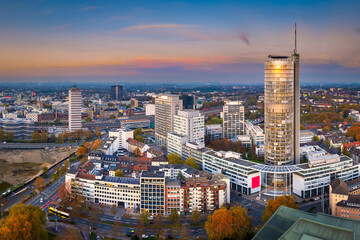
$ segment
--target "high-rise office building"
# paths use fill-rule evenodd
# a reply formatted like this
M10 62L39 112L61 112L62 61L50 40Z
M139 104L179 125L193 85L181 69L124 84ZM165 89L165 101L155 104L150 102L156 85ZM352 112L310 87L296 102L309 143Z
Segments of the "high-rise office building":
M195 96L191 94L183 94L182 93L181 98L183 101L183 109L195 109Z
M173 131L174 127L174 116L177 114L178 110L182 110L182 101L179 97L179 95L171 95L161 94L156 97L155 102L155 142L156 146L163 147L167 146L167 133Z
M223 108L223 138L230 139L234 138L239 135L242 135L244 132L244 107L242 101L229 101L227 102L226 102Z
M78 129L82 129L81 118L81 113L82 99L81 90L78 88L74 87L69 90L69 112L68 116L69 120L69 128L70 132L72 132Z
M117 85L113 85L115 86L111 86L111 99L114 100L118 100L118 101L123 99L123 86Z
M300 163L300 89L299 68L300 64L299 55L296 51L296 40L294 52L291 56L269 56L265 63L265 107L264 111L265 119L265 163L273 165L285 165L289 164Z
M174 152L182 156L182 147L186 142L190 142L198 144L204 147L204 135L205 129L204 120L204 116L201 116L200 112L195 110L179 110L177 114L174 117L174 127L173 132L168 132L167 147L168 153Z

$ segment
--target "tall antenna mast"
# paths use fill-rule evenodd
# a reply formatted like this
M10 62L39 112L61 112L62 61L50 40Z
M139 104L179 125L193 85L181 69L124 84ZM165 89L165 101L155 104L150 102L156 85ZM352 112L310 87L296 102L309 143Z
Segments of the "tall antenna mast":
M296 21L295 23L295 45L294 52L296 55L297 51L297 42L296 29Z

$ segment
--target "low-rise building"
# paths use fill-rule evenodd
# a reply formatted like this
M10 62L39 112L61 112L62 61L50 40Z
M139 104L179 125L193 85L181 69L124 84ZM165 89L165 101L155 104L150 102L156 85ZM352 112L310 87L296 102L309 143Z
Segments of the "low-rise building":
M308 130L301 130L300 133L300 144L305 144L313 141L314 135L314 133Z
M209 137L211 141L215 140L216 139L222 139L222 132L223 130L221 124L208 124L210 125L205 125L205 137Z
M240 141L243 146L251 148L252 144L252 141L250 136L248 135L238 135L236 138L237 141Z
M202 169L203 163L203 153L209 151L211 151L211 149L204 146L204 144L202 144L191 142L187 142L183 145L182 146L182 156L183 160L186 160L188 158L192 158L197 162L198 166Z
M122 120L121 123L121 127L125 129L129 129L146 128L150 128L150 120L148 119L131 119L127 120Z
M245 122L245 134L251 137L252 145L261 146L263 146L264 145L265 137L263 129L258 126L259 125L254 125L250 122Z
M19 119L21 118L13 119L7 118L4 118L0 119L0 129L1 129L6 133L12 132L14 135L14 140L31 140L31 136L35 129L34 124L34 122L30 119Z

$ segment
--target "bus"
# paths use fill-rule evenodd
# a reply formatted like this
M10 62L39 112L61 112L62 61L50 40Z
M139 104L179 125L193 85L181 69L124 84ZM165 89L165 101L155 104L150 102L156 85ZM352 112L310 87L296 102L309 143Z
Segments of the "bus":
M57 216L59 216L65 219L70 219L70 217L69 213L64 212L52 207L49 208L49 213L51 213Z

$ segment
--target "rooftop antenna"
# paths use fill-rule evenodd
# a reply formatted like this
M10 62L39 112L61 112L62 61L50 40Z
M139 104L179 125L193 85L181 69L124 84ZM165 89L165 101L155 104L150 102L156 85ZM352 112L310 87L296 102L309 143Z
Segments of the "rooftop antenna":
M296 21L295 23L295 45L294 52L296 55L297 51L297 42L296 29Z

